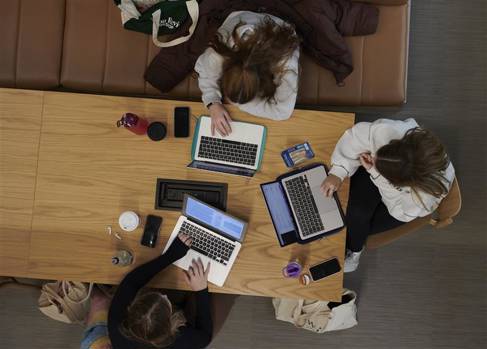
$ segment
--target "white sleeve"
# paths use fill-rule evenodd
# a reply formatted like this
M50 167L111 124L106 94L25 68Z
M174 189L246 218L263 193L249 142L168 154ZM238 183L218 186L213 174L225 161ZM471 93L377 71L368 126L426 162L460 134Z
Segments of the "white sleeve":
M373 167L368 171L371 179L377 187L382 197L382 201L388 209L389 214L399 221L406 222L412 221L416 218L424 216L430 213L422 205L415 202L412 197L412 193L399 190L386 179Z
M195 64L195 70L198 74L198 84L202 94L202 100L205 106L211 103L220 102L222 101L222 95L219 84L222 73L223 57L216 52L213 48L207 48L204 53L200 55Z
M355 125L344 133L336 145L331 158L331 166L330 173L342 179L352 176L361 165L360 163L359 156L361 153L371 151L371 146L370 133L372 124L368 122L360 122Z
M238 105L239 109L253 115L274 120L285 120L290 118L294 110L297 96L298 88L299 56L299 48L294 51L292 56L288 60L284 68L285 71L281 79L280 85L277 88L273 99L269 101L264 99L254 100L248 103Z

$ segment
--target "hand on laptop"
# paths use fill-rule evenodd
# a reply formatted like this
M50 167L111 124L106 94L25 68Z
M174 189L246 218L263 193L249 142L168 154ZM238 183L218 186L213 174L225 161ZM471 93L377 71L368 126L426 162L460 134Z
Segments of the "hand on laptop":
M340 187L342 183L342 180L338 177L332 174L331 174L327 176L327 177L323 182L321 186L321 190L323 194L327 197L331 197L335 191L337 191Z
M187 271L184 272L186 281L190 287L194 291L200 291L206 289L208 286L208 276L210 268L210 262L208 262L207 266L205 271L202 261L199 257L198 260L193 259L192 264Z
M213 137L215 134L215 129L221 136L228 136L232 131L230 124L232 120L228 112L224 106L220 103L214 103L210 105L209 110L211 118L211 130Z
M190 247L191 246L192 238L187 235L183 233L179 233L178 236L178 237L186 246Z

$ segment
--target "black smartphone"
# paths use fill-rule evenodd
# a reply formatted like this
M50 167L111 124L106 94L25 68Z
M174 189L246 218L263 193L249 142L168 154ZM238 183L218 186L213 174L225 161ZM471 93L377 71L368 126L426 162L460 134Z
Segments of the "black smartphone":
M174 133L175 137L188 137L189 135L190 121L189 123L190 112L189 107L176 107L174 113Z
M318 263L310 267L309 270L311 277L313 281L317 281L340 271L341 269L339 262L337 258L333 258L326 261Z
M152 215L148 215L147 218L142 237L141 242L142 245L152 248L154 248L159 234L160 228L162 221L162 217Z

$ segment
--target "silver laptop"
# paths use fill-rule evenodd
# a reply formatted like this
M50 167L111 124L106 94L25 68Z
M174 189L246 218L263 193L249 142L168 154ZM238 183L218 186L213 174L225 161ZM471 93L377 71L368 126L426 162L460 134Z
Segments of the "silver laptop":
M340 209L337 202L333 196L329 198L324 196L320 189L322 182L328 177L324 166L317 166L299 173L286 177L281 180L281 184L287 197L294 219L296 223L299 236L302 240L310 239L316 236L336 229L342 227L344 223Z
M241 175L249 176L253 176L260 166L265 145L266 133L266 129L264 126L243 122L234 121L231 123L232 131L229 136L223 137L217 133L211 135L211 118L207 116L201 116L196 127L195 134L193 141L192 154L193 162L188 166L190 167Z
M165 252L179 233L184 233L192 238L192 243L187 255L173 264L185 270L189 268L193 259L201 258L205 267L206 267L209 261L211 265L208 279L212 284L222 287L236 259L241 247L247 228L247 223L241 220L231 216L191 196L186 195L184 199L182 214L179 218L175 227L163 252Z

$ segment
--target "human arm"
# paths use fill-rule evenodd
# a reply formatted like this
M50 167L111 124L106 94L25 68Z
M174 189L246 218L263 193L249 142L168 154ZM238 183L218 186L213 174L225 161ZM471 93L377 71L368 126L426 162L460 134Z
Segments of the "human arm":
M201 331L211 338L213 329L213 327L210 310L210 305L208 289L208 277L211 263L207 262L206 271L200 258L197 260L193 260L191 265L187 272L185 272L185 278L192 290L196 292L196 305L197 307L195 323L195 328Z
M360 161L360 154L370 152L371 150L371 123L367 122L360 122L355 125L344 133L337 143L333 152L331 159L332 166L329 173L339 178L343 181L344 178L352 176L361 164Z
M363 153L359 155L359 160L363 168L369 173L371 181L376 185L381 195L382 200L391 215L398 220L405 222L411 221L411 220L420 216L420 209L425 208L418 205L416 205L412 199L413 194L409 188L401 188L393 186L388 180L379 173L375 167L375 159L368 153Z
M222 95L219 84L219 81L222 75L223 57L210 47L206 49L202 55L200 55L195 65L195 70L198 74L198 85L202 93L202 100L205 106L207 106L211 103L222 103Z
M416 218L426 216L433 213L437 208L446 195L440 197L436 197L430 194L418 190L415 191L410 188L399 188L394 186L373 167L368 171L370 175L371 179L378 188L382 196L382 200L386 206L390 214L396 219L404 222L408 222ZM443 173L443 183L449 191L455 178L455 171L453 165L450 163Z
M126 275L119 286L112 300L108 315L108 326L110 338L115 349L119 349L126 348L130 346L131 341L126 339L119 331L119 327L125 315L125 312L136 296L139 290L147 284L152 278L169 265L181 258L187 253L188 247L180 238L176 238L165 253L149 262L142 265L136 268Z
M198 260L193 260L192 264L185 274L186 281L190 287L195 293L195 301L196 305L194 321L192 326L189 325L182 330L173 347L184 349L188 348L195 349L206 348L212 339L213 329L213 321L211 316L210 299L207 279L209 272L209 263L205 271L205 269L200 259Z
M228 136L231 132L231 128L230 124L231 120L230 115L222 103L222 93L220 89L219 83L222 73L223 57L216 52L213 48L208 48L198 59L195 66L195 70L198 74L198 84L202 94L202 100L205 106L208 107L210 115L212 121L211 126L213 136L217 130L222 136Z
M195 302L196 307L195 312L194 325L187 324L182 330L171 348L186 349L202 349L207 347L211 342L213 335L213 321L211 315L210 296L207 288L206 288L195 293Z

